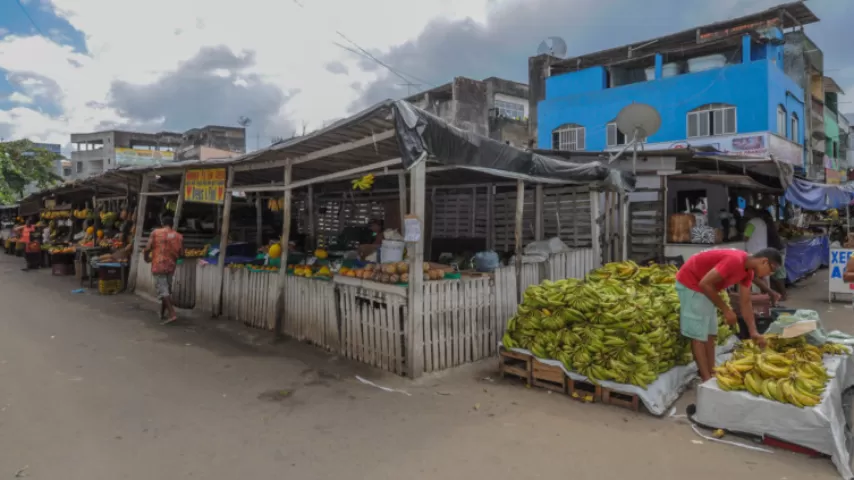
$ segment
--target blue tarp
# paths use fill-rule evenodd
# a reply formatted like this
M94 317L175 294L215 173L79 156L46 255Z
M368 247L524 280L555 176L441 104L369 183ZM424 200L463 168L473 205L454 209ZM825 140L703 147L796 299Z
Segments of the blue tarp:
M788 281L793 283L805 277L827 263L829 258L829 240L827 236L818 236L813 238L787 242L786 250L785 267Z
M845 207L851 203L854 196L851 192L851 188L841 185L831 185L814 183L798 178L794 178L785 193L785 198L797 206L808 210L817 211L822 211Z

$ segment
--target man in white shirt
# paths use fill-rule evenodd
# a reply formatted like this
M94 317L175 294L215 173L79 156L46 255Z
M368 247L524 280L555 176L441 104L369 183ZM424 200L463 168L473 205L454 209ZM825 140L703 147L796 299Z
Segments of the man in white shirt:
M761 210L752 206L745 208L745 216L749 219L744 231L744 236L746 243L746 251L752 255L766 248L771 247L781 252L785 262L785 248L778 235L773 220L766 210ZM764 284L769 284L777 294L771 296L775 300L786 300L785 279L785 266L781 265L772 277L767 279L762 279ZM773 245L768 244L770 239L773 239Z

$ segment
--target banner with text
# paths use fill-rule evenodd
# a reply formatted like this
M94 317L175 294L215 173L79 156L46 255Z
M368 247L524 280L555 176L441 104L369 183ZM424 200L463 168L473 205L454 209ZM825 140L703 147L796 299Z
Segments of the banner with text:
M830 248L829 271L829 279L828 284L830 297L832 300L835 294L854 294L854 284L847 283L843 280L843 276L847 262L854 253L854 249L848 249Z
M223 204L225 198L226 172L226 168L215 168L213 169L197 169L187 170L185 174L184 200L190 202L217 204Z
M174 161L174 153L170 151L124 148L115 148L115 161L117 166L151 166L166 163L170 163Z

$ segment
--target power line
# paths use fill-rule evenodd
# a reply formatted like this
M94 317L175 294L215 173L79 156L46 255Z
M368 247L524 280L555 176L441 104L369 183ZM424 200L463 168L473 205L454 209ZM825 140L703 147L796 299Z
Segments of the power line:
M433 83L425 80L408 73L403 72L398 70L379 59L338 30L334 29L335 33L343 39L353 45L357 50L347 47L336 42L331 42L335 45L350 52L371 60L387 69L390 72L408 84L412 84L412 79L434 87L437 86ZM305 6L298 0L292 0L298 7L305 9Z
M43 32L38 26L33 19L25 7L22 3L21 0L17 0L17 3L24 14L28 19L32 25L40 35L45 36L46 36Z

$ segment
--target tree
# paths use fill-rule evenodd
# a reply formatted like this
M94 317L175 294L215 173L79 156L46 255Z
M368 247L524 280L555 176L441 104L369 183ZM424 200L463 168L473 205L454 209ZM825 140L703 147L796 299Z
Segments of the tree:
M21 196L28 185L34 184L40 189L47 188L63 180L55 172L55 162L61 158L60 155L36 146L28 140L19 140L10 142L0 142L0 203L5 204L15 203Z

